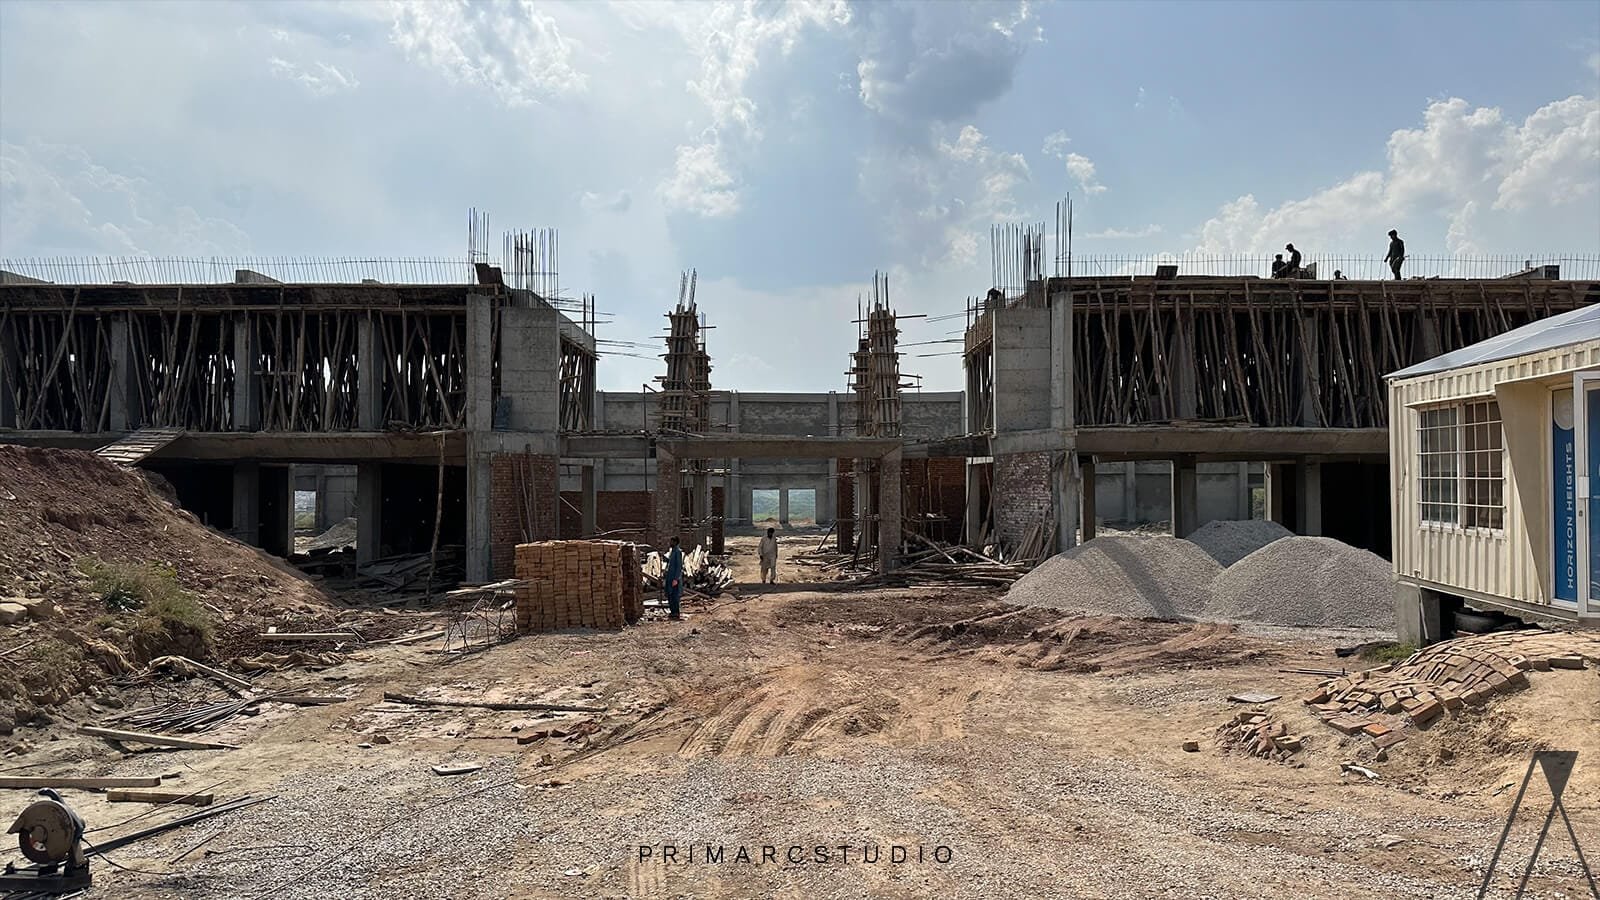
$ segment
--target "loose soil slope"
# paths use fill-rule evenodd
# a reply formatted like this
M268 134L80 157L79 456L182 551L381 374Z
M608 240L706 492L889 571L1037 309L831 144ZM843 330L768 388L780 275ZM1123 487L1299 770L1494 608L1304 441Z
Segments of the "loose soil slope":
M18 664L0 673L0 700L23 698L38 704L57 703L108 675L119 675L157 655L169 652L225 658L247 650L266 625L307 630L332 619L328 599L311 583L267 555L208 528L153 489L141 473L114 465L88 452L37 449L0 445L0 597L43 598L54 603L55 613L6 625L1 651L26 646L8 659ZM87 572L135 573L167 594L159 609L107 605L104 588ZM156 575L159 566L171 569L171 576Z

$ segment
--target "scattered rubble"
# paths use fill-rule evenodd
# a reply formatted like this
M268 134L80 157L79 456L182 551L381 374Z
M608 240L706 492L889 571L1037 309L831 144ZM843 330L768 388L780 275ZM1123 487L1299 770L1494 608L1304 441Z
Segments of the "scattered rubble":
M1226 751L1234 751L1283 763L1305 747L1305 738L1291 733L1287 724L1276 720L1260 705L1240 711L1227 723L1218 729L1219 744Z

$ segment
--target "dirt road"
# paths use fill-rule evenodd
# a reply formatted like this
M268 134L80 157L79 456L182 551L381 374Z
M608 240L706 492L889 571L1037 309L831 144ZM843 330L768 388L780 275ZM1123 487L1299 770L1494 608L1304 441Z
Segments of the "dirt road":
M419 647L362 649L314 686L350 697L338 705L274 711L218 733L242 750L117 755L68 736L40 770L98 774L182 771L182 785L216 786L217 795L274 794L274 801L148 840L112 856L131 872L98 865L96 895L126 897L907 897L1474 897L1532 748L1544 745L1581 750L1565 807L1594 867L1600 853L1600 682L1593 670L1541 673L1529 690L1435 726L1374 761L1370 742L1347 738L1307 718L1296 698L1319 679L1278 669L1339 667L1324 636L1262 636L1215 625L1065 618L1043 610L1012 611L987 592L843 592L795 583L805 573L786 559L776 588L755 586L754 536L732 542L744 601L688 608L684 623L651 620L626 632L534 635L458 660ZM1271 708L1309 738L1298 767L1221 753L1213 735L1235 710L1228 694L1261 687L1285 695ZM384 690L442 698L550 698L606 705L603 715L427 709L380 702ZM1581 871L1558 818L1530 882L1530 897L1587 896ZM1513 833L1493 896L1510 896L1548 805L1548 793L1530 789L1531 813ZM139 812L74 791L68 796L95 828ZM469 776L435 776L431 764L482 764ZM1354 758L1381 774L1375 782L1339 769Z

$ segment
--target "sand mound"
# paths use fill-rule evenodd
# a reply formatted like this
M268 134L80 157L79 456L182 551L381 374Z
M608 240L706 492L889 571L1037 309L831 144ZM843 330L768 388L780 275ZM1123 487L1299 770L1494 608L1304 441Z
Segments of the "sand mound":
M1354 626L1392 629L1394 621L1393 578L1390 564L1377 555L1330 538L1293 536L1274 541L1239 560L1216 577L1212 586L1213 602L1207 613L1207 618L1300 626Z
M1210 603L1210 584L1221 567L1196 544L1172 537L1124 534L1096 538L1048 560L1011 586L1005 601L1026 606L1042 606L1073 612L1145 618L1192 618L1202 614Z
M1230 566L1257 550L1278 539L1293 536L1293 532L1279 524L1268 520L1212 520L1199 528L1186 539L1198 546L1224 567Z
M226 658L253 648L256 636L270 624L289 630L316 630L334 614L326 597L311 583L271 557L204 526L157 491L139 471L122 468L87 452L37 449L0 445L0 596L50 601L54 614L30 616L5 627L17 645L26 641L37 658L16 668L54 682L42 696L38 684L22 685L40 703L57 702L94 679L92 662L105 672L117 676L164 651ZM165 597L162 617L139 620L141 605L106 600L106 572L132 577L178 595ZM0 678L0 695L18 695L17 684Z

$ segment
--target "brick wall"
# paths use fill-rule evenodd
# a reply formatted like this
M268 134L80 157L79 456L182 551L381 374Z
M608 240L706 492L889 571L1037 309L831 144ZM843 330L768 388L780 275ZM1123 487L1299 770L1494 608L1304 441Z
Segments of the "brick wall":
M514 547L519 543L556 539L558 527L558 457L521 454L494 454L490 461L489 511L491 575L496 579L512 578L514 569Z
M960 541L965 515L966 490L965 479L965 459L957 457L904 461L903 492L905 514L913 520L927 523L919 532L941 541L956 542Z
M995 539L1009 548L1019 544L1032 526L1043 521L1052 511L1050 456L1048 451L1002 455L995 457L992 502L994 507Z
M596 498L596 528L600 532L635 529L642 536L648 525L650 506L650 493L645 491L598 491ZM584 537L581 533L581 491L563 491L560 512L560 532L563 539L576 539Z

